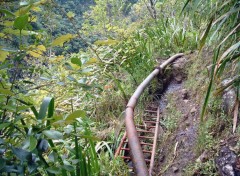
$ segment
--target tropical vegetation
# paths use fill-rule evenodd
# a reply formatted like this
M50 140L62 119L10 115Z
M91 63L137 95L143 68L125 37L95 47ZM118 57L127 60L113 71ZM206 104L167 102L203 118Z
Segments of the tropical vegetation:
M181 52L188 53L196 49L200 54L204 48L210 48L214 53L210 70L208 86L205 92L201 118L202 123L206 119L209 102L230 86L237 90L237 102L239 102L240 85L239 38L240 4L238 0L219 1L215 0L208 1L192 0L181 1L167 0L75 0L68 1L57 0L25 0L21 1L0 1L0 117L0 173L6 175L13 173L20 175L69 175L73 176L98 175L128 175L128 168L120 158L114 158L114 152L121 136L115 134L123 120L124 107L134 90L154 67L158 63L157 59L162 60L175 53ZM230 78L227 84L222 86L221 81ZM141 102L145 102L146 94ZM239 103L234 107L238 109Z

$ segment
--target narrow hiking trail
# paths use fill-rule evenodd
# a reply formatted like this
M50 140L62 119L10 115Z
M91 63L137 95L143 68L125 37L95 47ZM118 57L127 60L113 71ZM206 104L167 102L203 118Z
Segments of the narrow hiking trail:
M151 90L154 86L150 84L147 97L148 97L144 107L137 109L132 127L136 126L136 139L132 141L134 146L139 141L140 150L135 150L135 159L133 156L131 148L129 144L130 139L133 135L134 131L129 135L125 133L122 144L119 149L119 154L128 166L130 175L135 175L144 176L148 175L155 176L192 176L211 175L216 176L220 175L229 176L240 176L240 158L237 154L240 150L239 135L230 133L232 129L231 122L227 124L222 117L223 113L221 110L224 104L212 104L209 112L212 117L205 118L204 125L200 127L200 107L204 98L206 88L206 84L208 80L207 73L208 73L207 66L211 63L195 58L199 56L194 52L189 54L179 57L156 76L159 84L155 84L155 89ZM212 58L212 52L206 50L201 54L201 58ZM134 163L139 162L140 157L145 163L136 167ZM133 96L134 103L138 99ZM154 164L150 163L154 158ZM133 118L133 112L132 112L130 117ZM145 164L146 170L142 167ZM132 106L127 106L127 108L132 108ZM155 137L157 133L157 143ZM134 170L138 167L140 170ZM142 158L140 155L142 151Z
M177 59L176 61L172 63L166 72L168 72L167 74L160 78L163 86L160 90L154 93L154 101L150 101L146 106L145 115L143 118L146 122L146 113L154 106L156 112L159 107L159 129L157 130L158 136L155 158L154 167L151 171L151 165L150 163L153 145L153 140L149 142L149 138L153 139L153 136L149 137L149 133L156 131L154 126L149 127L149 123L147 126L142 125L143 129L139 130L137 127L138 132L142 130L146 130L146 133L144 139L140 139L144 154L144 158L151 175L164 175L168 176L175 175L183 175L184 171L188 165L196 160L195 148L196 144L197 132L199 117L199 107L195 95L191 94L191 90L185 89L185 82L187 79L186 66L193 55L188 55ZM135 174L128 144L128 140L125 134L122 139L122 143L119 148L118 154L122 155L122 157L129 167L131 173ZM144 149L147 143L150 145L149 152ZM124 152L120 154L120 150ZM148 138L147 142L145 138ZM138 133L142 136L143 134Z
M186 56L183 58L181 58L173 64L173 69L171 79L164 93L159 102L162 120L161 122L162 131L159 135L159 139L158 154L155 156L156 160L155 174L161 176L159 175L170 176L178 176L185 175L184 172L188 165L196 161L196 148L197 132L199 117L199 106L197 103L196 97L192 94L191 95L191 90L185 89L185 82L187 79L186 70L186 65L190 58L190 56Z

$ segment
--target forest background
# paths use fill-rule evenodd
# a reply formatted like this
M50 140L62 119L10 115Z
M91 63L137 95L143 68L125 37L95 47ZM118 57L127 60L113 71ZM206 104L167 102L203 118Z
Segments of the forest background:
M181 52L188 53L194 50L202 51L205 46L214 52L209 77L204 81L206 94L203 103L201 120L203 123L209 102L216 97L225 89L231 86L237 90L237 103L239 99L239 72L240 68L239 59L239 9L240 3L236 0L229 0L220 2L216 0L206 1L195 0L191 1L159 0L73 0L69 1L59 0L25 0L23 1L0 1L0 100L0 114L1 118L0 131L0 172L33 175L119 175L127 175L127 168L121 159L115 158L113 154L121 136L116 134L123 121L123 112L127 101L136 87L156 65L157 60L163 60L175 53ZM230 82L223 87L219 85L225 78L231 78ZM142 97L141 103L147 99L147 94ZM213 96L212 91L216 91Z

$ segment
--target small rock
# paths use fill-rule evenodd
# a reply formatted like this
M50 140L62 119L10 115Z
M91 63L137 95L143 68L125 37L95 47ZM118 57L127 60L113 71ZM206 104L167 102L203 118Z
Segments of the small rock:
M164 162L165 158L165 155L163 155L159 158L159 162Z
M186 121L188 118L188 114L185 114L183 117L183 121Z
M237 94L236 96L236 93L234 89L228 89L230 90L225 90L223 94L223 108L225 112L225 113L229 114L233 109Z
M173 166L172 168L174 173L178 172L179 170L177 167Z
M178 82L176 83L181 83L183 78L181 75L176 75L178 76L174 76L176 77L174 79Z
M193 116L196 112L197 110L194 106L190 111L190 112Z
M160 126L159 125L158 133L161 137L164 132L163 128ZM154 132L155 132L155 131L154 130Z
M182 91L182 97L184 100L188 98L188 93L186 89L182 89L181 93Z
M185 103L188 103L190 101L188 100L184 100Z
M235 168L237 164L237 155L226 146L223 146L220 151L219 154L219 155L215 160L216 165L221 175L226 176L235 176Z
M235 176L234 170L232 165L228 164L224 166L223 166L222 170L223 174L223 176Z
M208 159L208 155L206 149L198 158L196 161L197 162L202 163L207 161Z
M234 106L235 101L237 96L236 91L235 92L234 88L229 87L225 89L222 96L223 101L222 105L223 107L223 111L224 109L225 113L229 114L232 110ZM223 85L221 86L227 86L234 78L232 79L227 79L223 80L221 84Z

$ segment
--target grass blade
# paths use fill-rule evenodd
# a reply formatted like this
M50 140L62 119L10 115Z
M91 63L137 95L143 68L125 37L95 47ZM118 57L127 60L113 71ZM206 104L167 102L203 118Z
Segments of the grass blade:
M208 35L212 26L213 18L213 16L210 20L210 21L207 27L200 40L199 51L201 51L203 47L204 46Z
M187 0L184 5L184 8L183 6L181 13L180 14L181 16L183 12L191 0Z
M202 124L204 121L204 117L206 110L206 109L210 96L213 84L214 76L214 71L216 66L216 62L219 54L220 48L220 46L217 51L215 53L212 65L213 65L212 67L211 76L208 88L207 93L205 97L203 107L201 113L200 120Z
M229 48L223 53L218 62L218 66L219 66L223 59L232 52L237 49L240 45L240 41L236 43Z
M224 39L218 46L222 45L236 30L237 29L239 28L240 24L240 23L224 38Z

